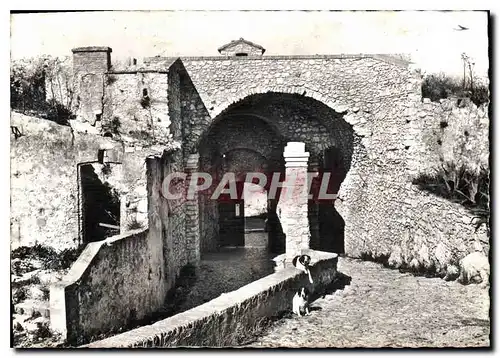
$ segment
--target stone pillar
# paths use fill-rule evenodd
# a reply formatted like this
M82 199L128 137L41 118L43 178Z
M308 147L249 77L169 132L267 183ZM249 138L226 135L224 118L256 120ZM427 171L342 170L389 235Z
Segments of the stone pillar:
M294 257L309 249L309 238L308 207L308 191L307 174L309 153L305 151L305 144L301 142L288 142L284 150L285 166L285 180L278 204L278 209L283 231L286 236L285 248L286 256L286 261L290 261Z
M189 249L189 254L188 259L190 264L198 264L200 260L200 238L199 215L200 217L199 208L199 194L195 192L192 198L187 198L185 203L186 213L186 234L187 246ZM189 154L187 160L185 167L187 175L186 180L186 185L188 185L191 179L192 174L198 171L199 165L199 153Z
M311 249L320 250L320 238L319 205L317 195L317 188L314 194L316 197L313 196L313 199L310 199L308 203L308 214L310 229L310 245ZM309 172L314 173L319 173L319 164L316 158L309 163ZM310 193L313 193L312 187ZM319 178L316 179L319 180Z

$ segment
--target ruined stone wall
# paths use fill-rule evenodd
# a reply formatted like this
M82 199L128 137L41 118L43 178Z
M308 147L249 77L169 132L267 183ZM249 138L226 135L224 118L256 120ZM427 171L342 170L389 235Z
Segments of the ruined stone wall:
M11 125L17 127L23 136L16 138L11 134L11 239L12 247L40 244L51 246L58 250L77 247L78 243L78 189L77 164L90 161L97 161L98 149L106 148L118 151L122 149L107 138L81 133L73 133L70 127L64 126L42 119L26 116L12 112Z
M63 126L47 120L26 116L12 112L11 125L16 126L23 135L18 138L11 134L11 240L13 247L40 244L51 246L59 250L78 247L79 229L79 208L82 204L79 194L79 183L77 168L79 163L92 162L96 174L100 180L107 183L119 193L121 202L120 223L122 232L127 232L132 227L137 229L139 225L131 226L132 222L138 224L143 228L147 228L147 201L145 160L147 156L157 152L147 148L128 147L124 148L122 143L109 138L93 134L74 131L69 126ZM110 165L110 172L105 174L102 170L102 164L97 164L99 148L107 150L108 161L120 163Z
M168 87L169 81L167 73L152 73L148 72L122 73L107 74L108 90L106 109L106 115L102 118L101 131L118 137L123 141L132 145L149 146L154 144L163 145L167 144L172 138L169 128L171 122L169 114L168 97Z
M75 93L76 101L74 101L76 114L82 122L93 126L103 112L103 101L107 84L105 73L110 69L110 48L105 48L91 47L82 52L78 49L73 50L73 66L75 86Z

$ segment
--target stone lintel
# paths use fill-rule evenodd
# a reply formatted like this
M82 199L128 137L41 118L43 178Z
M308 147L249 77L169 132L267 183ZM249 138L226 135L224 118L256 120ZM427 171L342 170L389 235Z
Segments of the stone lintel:
M81 52L104 52L111 53L112 51L113 50L109 47L103 46L90 46L86 47L80 47L72 49L73 54L74 53Z

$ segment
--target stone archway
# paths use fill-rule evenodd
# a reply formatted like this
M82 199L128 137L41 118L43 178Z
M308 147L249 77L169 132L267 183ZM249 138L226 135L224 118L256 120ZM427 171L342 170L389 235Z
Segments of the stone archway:
M202 164L201 169L219 167L219 173L225 172L221 169L221 158L227 158L228 153L242 151L257 152L267 159L267 170L257 169L268 174L269 179L273 172L285 173L285 159L283 154L287 142L300 142L304 144L304 161L304 174L310 169L308 163L322 160L325 150L332 148L337 150L340 171L334 180L338 182L334 187L337 191L350 166L353 153L354 133L353 129L345 120L345 112L339 113L311 96L286 93L269 92L253 94L241 99L218 112L218 116L207 125L197 147L205 165ZM305 226L311 231L305 233L308 248L310 237L317 236L314 248L334 250L343 253L343 244L328 242L327 241L343 241L343 228L341 227L338 235L332 238L324 234L325 230L320 230L319 225L321 210L313 207L306 197L304 213L306 220ZM270 204L270 214L275 213L280 231L286 228L279 214L279 204L277 200ZM285 248L284 243L270 245L279 251ZM247 172L252 169L251 165L242 171ZM317 166L314 170L323 169Z

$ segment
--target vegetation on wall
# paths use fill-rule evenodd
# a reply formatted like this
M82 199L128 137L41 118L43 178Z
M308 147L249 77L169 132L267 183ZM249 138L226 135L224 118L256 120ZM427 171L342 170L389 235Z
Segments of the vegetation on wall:
M463 164L458 164L454 162L446 162L436 169L433 175L427 174L423 174L414 179L413 184L416 184L419 188L433 193L439 196L460 204L464 206L468 209L478 218L477 226L484 223L488 224L489 216L489 169L481 166L478 171L474 171Z
M426 76L421 86L422 93L422 97L431 99L431 101L436 102L442 99L450 98L454 96L460 98L469 98L472 102L478 106L489 102L489 91L487 86L479 83L475 85L473 90L468 89L464 89L462 81L456 77L452 77L441 73L439 74L433 74Z
M423 98L428 98L432 101L437 101L451 97L468 98L477 106L489 103L489 91L488 86L475 75L473 70L474 64L471 58L464 53L462 56L462 60L464 67L464 72L462 78L447 75L443 73L437 74L431 74L425 77L421 87L422 95Z
M41 56L43 57L18 60L11 62L10 76L11 108L25 114L33 114L56 122L60 124L68 124L68 119L72 118L72 111L74 88L73 74L69 58L56 58L49 56Z
M121 122L119 117L114 115L111 121L105 122L102 125L102 131L105 133L110 133L114 135L118 135L120 134Z
M42 268L46 269L55 270L65 269L69 268L74 261L78 258L84 247L82 246L78 248L65 249L59 252L57 252L54 248L40 244L37 244L33 246L21 246L12 251L11 256L12 260L17 258L25 262L32 260L40 260L42 263ZM14 267L12 271L16 271ZM18 274L17 271L13 274Z

